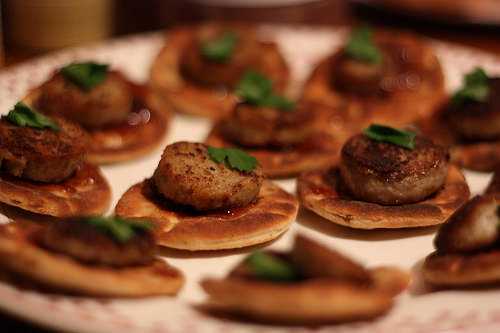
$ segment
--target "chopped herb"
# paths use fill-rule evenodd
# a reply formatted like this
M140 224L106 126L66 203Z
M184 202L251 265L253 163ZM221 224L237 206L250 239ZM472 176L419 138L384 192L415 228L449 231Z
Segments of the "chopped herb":
M24 127L26 126L35 128L39 129L43 129L48 128L55 131L61 130L57 123L50 118L38 112L21 101L15 104L13 109L9 111L6 117L10 122L16 125Z
M99 84L104 81L107 75L109 66L106 64L100 64L93 62L83 62L79 63L73 63L61 68L60 72L66 80L74 84L84 91L89 91L93 88Z
M376 141L391 143L411 150L415 148L415 141L416 133L409 131L405 131L382 125L373 124L364 130L364 134L369 138Z
M231 168L244 172L249 172L256 168L257 164L257 161L255 157L249 155L243 151L239 149L235 148L222 148L208 147L208 153L211 159L217 163L224 163Z
M246 258L246 262L250 269L253 274L258 278L267 280L278 281L293 281L298 279L298 274L292 265L281 259L275 256L261 252L262 251L256 251Z
M373 34L371 28L364 26L353 30L345 48L346 54L353 59L368 63L377 64L382 61L382 55L380 51L374 42L373 38Z
M452 96L452 103L457 106L469 101L476 102L484 102L488 98L490 89L489 86L489 79L485 71L481 68L475 68L473 71L465 75L462 87Z
M119 242L124 243L136 235L137 232L151 230L153 226L150 222L134 220L129 220L118 217L101 217L97 216L95 217L89 217L82 220L85 223L87 223L95 227L111 236Z
M253 71L247 71L237 85L235 93L246 103L257 106L276 108L285 111L292 111L295 107L295 103L283 96L279 95L273 93L272 81L260 73Z
M219 37L215 39L202 43L201 48L201 54L207 59L215 62L224 63L230 60L235 48L236 44L238 40L238 36L233 32L226 32Z

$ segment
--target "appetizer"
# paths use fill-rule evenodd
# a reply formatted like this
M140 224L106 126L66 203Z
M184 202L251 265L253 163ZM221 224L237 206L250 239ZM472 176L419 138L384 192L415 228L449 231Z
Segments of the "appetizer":
M58 116L51 117L45 116L22 102L18 102L9 113L0 119L0 202L21 208L31 212L60 217L82 215L101 214L107 210L111 197L110 187L98 168L85 162L86 150L89 144L88 136L79 126Z
M126 220L114 217L96 217L74 218L51 223L35 224L23 224L15 222L0 226L0 266L2 271L15 276L20 280L29 281L31 285L57 292L79 295L103 297L141 297L159 295L175 295L184 284L183 274L162 260L156 258L156 244L148 222Z
M367 128L364 132L349 139L342 148L339 166L326 171L308 172L298 178L298 195L304 206L330 221L353 228L367 229L382 228L404 228L440 224L469 198L469 189L463 175L457 167L448 165L449 156L446 149L411 131L374 124Z
M423 266L423 276L426 282L439 287L462 287L496 283L500 283L500 251L498 247L499 242L500 207L499 202L491 195L475 196L453 214L439 230L434 241L436 251L427 257Z
M169 115L169 110L152 94L146 86L137 85L131 82L118 71L110 70L108 65L91 62L70 63L55 72L52 77L38 87L29 92L24 101L47 115L57 115L76 122L84 128L90 137L87 159L90 163L101 164L119 162L136 158L152 151L161 141L166 132Z
M323 126L333 115L333 111L328 108L312 103L295 103L274 91L272 81L260 73L253 71L247 71L236 88L236 94L240 99L233 112L216 124L206 139L207 144L219 147L235 146L245 150L257 158L262 167L265 174L270 177L284 177L297 175L301 172L329 167L337 161L340 145L327 132L322 130Z
M155 92L167 100L176 111L185 113L213 118L219 118L225 116L233 109L238 99L231 93L245 71L254 69L264 73L272 79L276 87L280 90L284 89L289 75L288 68L275 42L264 42L260 40L255 28L239 24L221 24L209 23L198 26L177 28L169 32L167 41L165 46L160 52L153 64L150 73L150 82Z
M469 169L480 171L494 171L495 167L500 164L500 78L489 77L482 68L476 68L464 76L462 87L456 91L443 108L432 117L424 120L420 123L422 131L441 144L450 146L452 161Z
M200 143L178 142L166 147L153 177L131 187L120 199L115 209L116 215L128 218L144 218L155 224L157 243L168 247L193 251L200 250L218 250L244 247L269 241L277 237L287 230L291 222L295 219L298 209L298 203L295 197L271 182L264 179L262 170L255 158L235 148L215 148Z
M209 278L202 280L201 285L209 296L208 303L209 309L241 315L260 321L291 324L315 324L372 319L389 311L393 304L394 297L405 289L409 282L408 274L392 267L381 267L367 269L343 255L298 234L290 252L254 252L238 265L226 278L218 279Z
M433 113L444 97L444 79L440 64L433 52L424 42L412 34L392 31L373 31L370 27L363 26L352 30L348 40L343 48L320 63L313 72L305 86L303 94L304 99L317 101L325 104L334 105L341 103L347 103L356 105L364 111L364 121L361 125L365 127L372 123L382 123L394 126L403 126L419 118Z

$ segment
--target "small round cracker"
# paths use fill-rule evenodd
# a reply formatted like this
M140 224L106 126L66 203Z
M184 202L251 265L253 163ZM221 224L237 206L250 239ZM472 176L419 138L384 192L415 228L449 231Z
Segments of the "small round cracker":
M295 197L269 181L264 181L259 194L254 202L248 206L220 212L197 213L175 209L174 205L161 198L153 189L150 179L133 186L122 196L115 209L115 215L127 218L141 218L146 219L154 223L157 243L167 247L192 251L229 249L245 247L266 242L274 239L286 231L297 215L298 207L298 202Z
M41 225L34 224L21 226L14 222L7 225L0 226L0 266L4 269L43 286L56 290L73 294L103 297L141 297L157 295L175 295L183 285L184 278L181 272L169 265L164 260L157 259L152 263L147 265L123 268L86 265L68 256L51 252L37 245L33 239L33 235L40 231Z
M272 178L282 178L295 176L305 171L325 169L333 165L338 162L341 143L330 134L326 132L318 132L312 136L302 144L281 150L275 149L255 149L238 147L256 158L263 169L265 176ZM208 145L218 147L230 147L235 145L225 139L217 125L216 124L204 141Z
M326 278L316 278L294 283L276 283L260 280L231 277L219 280L215 279L205 279L200 283L209 296L208 305L210 309L243 315L261 321L294 324L314 324L369 319L382 315L392 307L393 297L406 287L408 280L407 274L393 268L377 268L369 271L375 283L374 287L365 287L350 283ZM389 287L395 285L400 286L403 282L406 286L400 290Z
M138 158L149 153L157 147L161 142L166 133L170 118L170 109L166 103L152 93L150 89L145 86L135 84L129 81L127 81L134 95L134 110L130 112L129 117L125 123L107 126L99 128L86 130L90 138L90 142L88 148L87 159L90 163L99 164L108 164L126 161ZM36 106L39 97L41 93L41 88L37 87L28 93L28 95L23 99L26 103Z
M398 82L399 85L406 84L407 88L399 89L387 96L363 96L345 93L334 88L331 83L333 61L339 56L341 51L337 51L334 55L328 57L321 61L314 70L304 86L303 95L304 99L335 106L346 102L354 105L366 111L365 116L365 123L380 123L395 126L404 126L419 118L431 115L442 102L445 96L444 78L440 63L430 47L414 35L407 33L384 31L376 31L375 38L380 41L386 43L405 45L409 49L413 50L412 54L420 55L418 62L412 63L413 72L419 74L420 78L418 82L410 75L408 75L409 69L402 73L400 80L407 80L403 83ZM416 87L411 85L418 83Z
M150 72L150 83L155 93L169 102L174 110L182 113L213 118L222 118L232 111L238 100L233 93L224 89L213 89L197 85L184 79L180 71L179 60L184 50L192 41L197 27L184 27L170 31L167 37L166 44L162 49L153 63ZM286 62L280 52L277 44L270 42L260 42L260 66L254 69L262 72L273 81L273 87L280 92L286 87L289 76L289 70Z
M452 287L475 286L496 283L500 283L500 250L494 249L479 253L465 254L443 254L436 252L429 255L426 259L423 266L423 276L425 281L433 285L444 287Z
M15 206L34 213L60 217L78 216L99 215L105 213L109 206L111 198L111 188L98 167L90 164L84 164L69 178L59 183L44 183L25 180L2 173L0 175L0 201L9 205Z
M470 194L469 189L464 177L458 168L454 166L450 166L443 188L430 197L418 203L389 206L355 200L338 187L340 176L337 169L305 173L298 178L297 189L299 198L303 205L317 214L332 222L353 228L362 229L389 228L403 228L427 226L441 224L457 209L468 200Z

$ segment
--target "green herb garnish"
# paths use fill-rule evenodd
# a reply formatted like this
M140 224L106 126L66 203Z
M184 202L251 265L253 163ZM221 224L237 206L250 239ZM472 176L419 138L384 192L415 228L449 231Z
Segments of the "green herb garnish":
M411 150L415 148L415 141L416 133L410 131L406 131L397 129L391 127L375 124L373 124L366 128L363 133L369 138L376 141L391 143Z
M243 172L247 172L251 171L256 168L257 164L256 158L250 155L239 149L235 148L222 148L208 147L208 154L212 160L218 163L226 163L230 168L238 170Z
M215 62L224 63L228 61L231 57L235 49L238 38L237 34L233 32L226 32L219 37L215 39L202 43L201 48L201 54L207 59Z
M247 257L246 262L251 271L257 278L275 281L293 281L298 279L299 275L292 265L281 259L275 256L258 251L257 251Z
M60 72L66 80L74 84L80 88L85 91L89 91L93 88L99 84L104 81L107 75L109 66L106 64L100 64L93 62L82 62L80 63L73 63L61 68Z
M60 129L59 125L50 118L38 112L21 101L15 104L13 109L9 111L6 117L10 122L18 126L26 127L26 126L35 128L39 129L43 129L48 128L55 131L59 131Z
M295 103L283 96L279 95L273 93L273 86L272 81L260 73L253 71L247 71L237 85L235 93L245 102L252 105L263 107L277 108L283 111L292 111L295 107Z
M460 105L466 102L484 102L488 98L490 89L489 86L489 79L485 71L481 68L475 68L472 72L468 73L464 78L462 87L452 96L452 103L455 105Z
M111 236L119 242L124 243L136 235L137 232L151 230L153 226L150 222L134 220L129 220L118 217L101 217L97 216L95 217L89 217L82 220L85 223L87 223L95 227Z
M373 38L373 34L371 28L364 26L353 30L351 33L350 38L345 48L345 53L350 57L356 60L363 62L375 64L379 64L382 60L382 55L380 51L374 42Z

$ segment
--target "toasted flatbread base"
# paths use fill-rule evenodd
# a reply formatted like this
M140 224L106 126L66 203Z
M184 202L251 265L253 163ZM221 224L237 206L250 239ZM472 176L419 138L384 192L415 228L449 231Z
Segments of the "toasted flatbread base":
M166 202L153 190L149 179L133 186L122 196L115 209L115 215L130 218L144 218L154 223L157 242L160 245L172 248L194 251L201 250L214 250L229 249L245 247L266 242L276 238L286 231L297 215L298 207L298 202L295 197L269 181L264 182L255 202L246 207L220 212L197 213L175 209L172 204Z
M442 287L460 287L486 285L496 283L500 283L500 250L490 250L482 253L470 254L442 254L435 252L431 254L427 257L423 266L423 276L425 281L430 284Z
M358 96L337 90L332 86L331 81L333 68L333 60L340 55L339 51L323 60L318 64L305 84L303 92L303 99L320 102L329 105L336 106L346 103L358 108L365 110L364 119L364 127L371 123L379 123L398 127L406 125L417 119L432 114L445 98L444 77L440 64L432 49L417 37L408 33L381 31L376 31L376 38L382 41L389 41L403 45L412 50L414 54L420 55L419 62L412 66L420 68L417 72L421 74L418 86L398 90L385 97L375 97ZM405 80L411 81L410 77Z
M225 116L232 111L237 102L236 96L224 89L220 90L212 89L197 85L185 80L181 74L179 60L184 50L190 43L194 35L196 27L184 27L173 30L168 33L166 44L155 59L150 70L150 83L155 93L169 102L175 111L183 113L217 119ZM260 66L255 69L264 73L273 81L275 89L281 91L286 87L289 75L289 68L280 52L277 44L269 42L261 42Z
M304 207L332 222L353 228L362 229L389 228L403 228L429 226L443 223L457 209L468 200L470 194L468 186L462 174L457 167L451 166L443 188L429 198L418 203L388 206L355 200L347 194L340 191L337 186L340 177L337 169L305 173L298 178L297 189L299 198Z
M74 175L60 183L50 184L25 180L4 174L0 172L0 201L9 205L15 206L31 212L58 217L97 215L105 213L109 206L111 198L111 188L97 166L89 164L84 164L81 168L76 171Z
M161 142L166 133L168 125L170 121L170 107L159 98L153 94L149 88L128 82L135 95L134 99L135 110L130 112L130 116L126 123L99 128L86 131L90 138L87 156L87 161L94 164L108 164L132 160L147 154L156 148ZM36 105L41 92L39 87L29 92L23 100L30 105Z
M127 268L119 268L85 265L65 255L54 253L44 249L36 244L32 236L40 230L43 226L33 224L21 226L14 222L7 225L0 226L0 265L3 270L7 270L48 288L72 294L105 297L140 297L158 295L175 295L183 285L184 281L183 275L176 269L168 265L165 261L157 259L152 264Z
M370 319L384 314L392 307L393 297L406 287L409 275L396 269L380 267L369 271L376 285L370 288L357 286L349 283L325 278L308 279L302 282L292 283L276 283L260 280L254 280L237 277L229 277L221 280L213 279L205 279L200 283L209 296L208 305L209 309L241 315L260 321L277 323L296 324L318 324L366 319Z
M256 158L263 169L266 176L270 178L282 178L296 176L302 172L314 170L325 169L337 163L340 156L341 142L326 132L321 133L319 132L300 145L282 150L250 149L239 147ZM217 125L211 131L204 142L208 145L218 147L236 146L224 138Z

